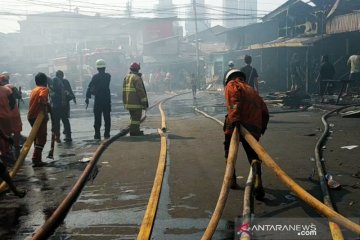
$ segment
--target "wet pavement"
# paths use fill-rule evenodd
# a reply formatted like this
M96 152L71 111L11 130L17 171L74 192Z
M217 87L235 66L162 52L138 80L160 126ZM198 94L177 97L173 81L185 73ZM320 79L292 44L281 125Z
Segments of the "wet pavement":
M200 92L195 100L188 94L173 98L164 104L167 121L168 146L167 165L157 217L151 239L200 239L208 223L215 205L222 182L225 165L223 154L223 136L222 127L217 123L200 115L193 110L195 106L222 121L225 113L223 96L217 92ZM142 137L122 137L109 146L98 161L98 173L94 181L89 181L63 223L50 239L135 239L145 211L152 186L160 151L160 138L156 130L161 126L160 114L157 107L147 112L147 120L141 125L146 135ZM40 227L69 191L86 165L84 161L92 155L99 143L93 140L93 120L91 107L86 112L81 104L73 106L71 123L73 128L73 144L60 143L56 147L53 160L47 159L49 166L34 170L30 164L30 160L26 160L24 166L16 179L16 184L27 189L29 194L23 199L18 199L10 193L0 194L0 239L30 239L33 232ZM306 111L280 113L278 106L268 108L272 112L268 129L261 142L276 162L304 188L315 196L321 199L319 183L308 179L314 167L313 156L316 142L322 133L323 126L320 119L325 112L321 110L311 108ZM359 218L360 180L355 174L359 171L358 157L360 153L360 147L349 150L340 147L359 144L358 119L346 119L336 116L329 119L332 124L332 133L323 152L328 170L344 187L339 191L331 191L338 210L345 216ZM308 207L282 185L272 173L264 167L264 184L267 198L263 202L255 201L255 217L285 217L314 218L318 217L317 213ZM243 189L235 191L231 191L221 220L213 239L233 239L234 219L241 214ZM129 120L121 105L114 103L111 136L117 133L128 124ZM236 166L239 185L244 186L248 174L249 166L241 147ZM157 102L166 96L150 95L151 103ZM44 153L46 157L50 144L47 144ZM25 132L29 130L24 120Z

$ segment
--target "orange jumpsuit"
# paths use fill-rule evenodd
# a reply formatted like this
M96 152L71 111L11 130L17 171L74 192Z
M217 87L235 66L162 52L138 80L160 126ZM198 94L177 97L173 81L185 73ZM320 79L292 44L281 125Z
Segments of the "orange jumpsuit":
M11 125L11 132L14 133L20 133L22 130L22 123L19 109L17 105L15 104L14 110L13 108L10 113ZM14 85L10 84L6 84L5 87L8 87L12 92L15 87Z
M5 135L9 135L11 132L11 121L10 117L11 111L9 100L9 98L11 94L12 93L10 89L4 86L0 86L0 129ZM0 150L2 155L7 155L10 151L10 145L2 139L0 139L1 142L2 140L1 148Z
M41 86L37 86L32 90L29 103L29 105L28 120L32 127L34 123L38 114L46 108L48 104L48 99L49 91L47 87ZM34 151L32 159L34 161L41 161L41 156L42 150L45 144L46 144L47 132L47 125L48 119L47 112L45 112L46 116L45 120L41 123L39 130L35 138L34 143L35 148Z
M243 125L256 139L259 139L261 135L265 132L269 118L268 110L266 105L262 99L254 89L249 85L244 82L235 80L230 80L227 84L225 88L225 96L227 111L226 123L224 127L225 134L231 135L236 124L239 123Z
M240 124L244 126L258 141L261 135L265 132L269 118L267 106L257 92L249 85L243 81L231 80L225 85L225 96L227 111L224 126L225 140L224 144L225 150L225 158L227 158L231 138L234 128ZM253 159L258 159L257 155L244 139L242 143L250 164Z

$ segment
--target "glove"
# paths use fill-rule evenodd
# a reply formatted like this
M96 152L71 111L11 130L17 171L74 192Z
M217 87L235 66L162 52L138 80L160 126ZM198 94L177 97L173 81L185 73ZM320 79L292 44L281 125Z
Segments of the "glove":
M89 103L89 100L90 99L86 98L85 101L85 102L88 106Z

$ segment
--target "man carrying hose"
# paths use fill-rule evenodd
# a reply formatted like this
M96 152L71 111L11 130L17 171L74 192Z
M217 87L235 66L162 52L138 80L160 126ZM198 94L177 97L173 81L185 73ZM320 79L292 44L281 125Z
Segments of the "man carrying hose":
M251 86L246 83L246 75L239 70L233 69L226 74L225 96L227 111L224 126L225 139L224 143L225 157L227 160L230 144L231 137L235 127L244 126L253 136L253 137L259 141L260 137L266 130L269 119L269 113L266 105L257 92ZM255 199L260 200L264 199L265 193L262 185L261 174L261 163L255 151L250 146L243 137L240 136L240 140L247 155L248 160L252 167L255 175ZM235 169L234 169L231 186L231 189L237 189L236 176Z

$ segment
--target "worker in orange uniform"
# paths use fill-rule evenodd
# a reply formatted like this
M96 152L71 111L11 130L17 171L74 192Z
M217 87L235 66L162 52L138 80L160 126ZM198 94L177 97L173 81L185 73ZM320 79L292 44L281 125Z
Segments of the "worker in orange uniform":
M149 107L147 95L143 81L141 77L142 76L139 72L140 68L140 64L135 62L130 65L130 73L125 76L123 83L123 102L125 109L129 111L131 120L130 127L130 136L139 136L143 135L143 131L140 131L140 122L142 114L142 110L146 110Z
M12 93L11 89L8 89L10 88L4 86L6 82L5 80L5 76L1 74L0 79L0 131L6 135L9 136L11 133L11 112L14 108L16 104L16 101ZM11 147L7 141L2 141L4 140L0 138L1 143L0 147L1 157L6 166L14 164L14 159L13 155L11 151Z
M239 127L240 124L246 128L252 135L255 139L259 141L260 137L266 130L269 119L269 115L267 107L263 100L256 91L256 90L246 83L246 74L234 68L226 74L225 96L227 111L224 125L225 141L224 143L225 155L226 160L228 155L231 137L235 127ZM247 155L248 160L252 167L255 175L255 197L259 200L263 200L265 193L262 185L261 174L261 163L255 151L250 146L244 138L240 136L240 140ZM236 176L235 169L234 171L231 186L232 189L237 189Z
M48 79L46 75L40 72L35 76L35 80L36 86L32 91L30 96L28 118L29 123L33 126L37 117L40 112L44 112L46 118L42 122L36 135L34 141L34 150L32 158L33 167L41 167L47 164L42 161L42 152L44 147L46 143L47 131L48 114L51 110L48 100L49 91L47 87L47 83Z
M16 103L13 108L10 112L11 130L11 134L13 134L15 157L17 159L19 155L21 147L20 146L20 139L22 128L22 124L19 107ZM0 76L0 80L1 84L10 89L14 98L19 101L22 99L22 95L20 91L12 84L9 83L10 77L8 73L7 72L3 72Z

